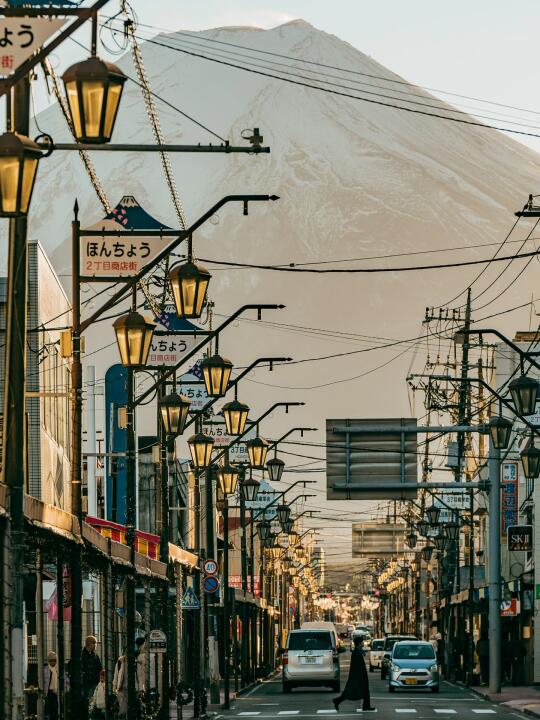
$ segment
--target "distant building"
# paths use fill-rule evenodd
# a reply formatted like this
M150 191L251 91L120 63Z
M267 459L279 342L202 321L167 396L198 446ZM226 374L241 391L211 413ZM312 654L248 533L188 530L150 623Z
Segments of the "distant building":
M311 554L311 558L313 562L313 574L318 583L319 587L324 587L325 585L326 565L324 548L320 545L316 545Z

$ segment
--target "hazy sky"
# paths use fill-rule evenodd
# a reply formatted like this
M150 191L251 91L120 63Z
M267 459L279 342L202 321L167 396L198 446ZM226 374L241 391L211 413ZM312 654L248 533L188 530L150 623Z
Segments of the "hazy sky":
M540 101L537 79L537 21L540 17L540 5L537 0L521 0L513 4L505 0L454 0L450 4L432 0L387 0L381 3L370 0L335 0L331 3L320 0L226 0L131 0L140 21L172 30L179 29L201 30L222 25L254 25L266 28L300 17L327 32L335 34L413 83L507 104L533 111L538 115L513 113L536 126L531 132L540 134ZM540 140L520 138L540 152ZM510 113L513 111L493 108L492 114Z

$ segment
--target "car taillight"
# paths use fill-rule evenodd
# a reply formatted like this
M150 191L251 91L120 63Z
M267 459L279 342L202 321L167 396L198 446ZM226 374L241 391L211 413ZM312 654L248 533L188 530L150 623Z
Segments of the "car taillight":
M288 665L288 651L284 650L282 656L282 664L285 665L283 666Z

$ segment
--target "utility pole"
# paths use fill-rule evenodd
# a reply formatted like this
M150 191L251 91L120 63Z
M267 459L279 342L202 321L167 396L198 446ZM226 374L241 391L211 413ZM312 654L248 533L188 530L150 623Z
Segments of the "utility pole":
M10 561L12 570L10 623L11 664L5 670L3 681L4 695L4 717L21 720L24 712L24 584L24 493L27 474L26 459L26 430L25 397L28 265L27 242L27 217L9 219L9 246L4 401L3 416L4 437L3 442L3 469L4 481L8 487L10 515L9 537L10 547ZM13 88L13 97L7 92L7 128L26 136L29 132L30 79L27 75Z
M501 510L501 468L500 451L494 447L490 439L489 458L488 462L490 487L489 498L489 545L488 549L489 609L489 692L495 694L500 693L501 687L501 618L500 614L501 594L500 514Z
M207 611L207 644L208 670L210 697L210 703L219 704L220 698L219 680L216 676L215 670L218 650L217 641L218 636L217 625L216 598L215 594L207 593L205 598ZM214 489L213 485L216 467L211 465L205 472L205 515L206 537L206 558L216 560L217 555L214 527L215 518L214 509Z
M469 356L470 344L468 332L471 325L471 289L468 287L465 314L463 342L459 390L458 413L457 423L461 426L469 424L470 392L470 385L468 381L469 367ZM457 465L455 476L456 482L462 482L464 470L466 443L466 432L458 432L457 436L458 440ZM459 592L461 583L460 572L460 528L457 535L455 550L455 592ZM472 623L469 628L469 637L467 641L469 656L468 668L464 668L464 674L466 675L470 666L471 659L471 638L473 634ZM452 633L449 626L448 638L455 637L457 633ZM474 568L470 568L470 573L474 572ZM471 539L472 537L472 521L471 523ZM472 581L474 589L474 575ZM459 523L459 514L456 519Z

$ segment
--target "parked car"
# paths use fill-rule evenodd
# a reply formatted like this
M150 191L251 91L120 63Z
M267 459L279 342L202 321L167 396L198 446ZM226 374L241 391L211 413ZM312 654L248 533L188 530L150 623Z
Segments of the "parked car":
M290 693L293 688L303 686L326 686L331 688L333 692L340 692L340 673L339 654L346 650L337 645L335 636L329 629L301 629L289 631L286 648L282 651L282 680L284 693Z
M369 671L372 672L377 668L380 668L382 660L383 654L384 642L384 638L379 639L373 639L367 656L369 667Z
M408 640L394 643L388 675L389 684L388 689L391 694L397 689L406 689L430 688L433 693L439 693L439 670L434 649L431 643L423 641L412 641Z
M395 643L401 641L410 640L414 641L418 639L411 635L388 635L385 639L383 650L383 656L381 662L381 679L383 680L387 679L391 658L391 654Z

